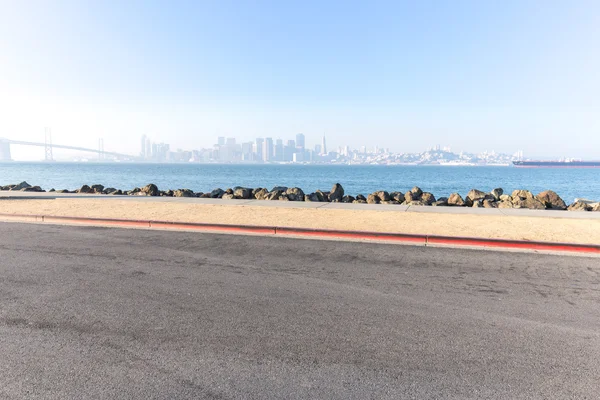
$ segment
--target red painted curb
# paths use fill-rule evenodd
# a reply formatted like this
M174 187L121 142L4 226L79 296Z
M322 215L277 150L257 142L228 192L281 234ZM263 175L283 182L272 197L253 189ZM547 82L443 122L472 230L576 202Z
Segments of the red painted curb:
M593 254L600 254L600 245L593 245L570 243L561 243L479 238L389 233L301 228L256 226L197 223L187 223L164 221L153 221L118 219L56 216L43 216L20 214L0 214L0 218L26 218L36 222L49 223L73 223L93 225L102 225L165 229L175 229L220 232L247 233L276 235L303 236L318 238L332 238L377 240L427 245L432 244L458 246L487 247L513 249L588 253Z
M299 228L277 227L276 230L276 235L285 235L304 236L321 237L342 238L357 239L380 240L419 243L425 245L427 242L427 236L425 235L390 233L386 233L359 231L326 230L319 229Z

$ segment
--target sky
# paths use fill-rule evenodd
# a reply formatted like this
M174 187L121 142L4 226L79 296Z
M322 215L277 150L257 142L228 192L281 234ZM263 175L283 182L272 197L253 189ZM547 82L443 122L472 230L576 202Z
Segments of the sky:
M43 142L45 126L51 128L54 142L95 148L103 137L106 150L139 153L140 136L146 133L153 141L170 143L172 148L193 149L212 146L218 136L236 137L241 142L260 137L291 139L298 133L305 133L308 146L317 144L324 133L330 146L387 147L396 152L417 152L438 144L460 151L493 151L511 153L522 149L526 156L600 158L600 2L595 0L415 1L228 1L128 1L0 0L0 137ZM13 147L13 157L43 158L43 149Z

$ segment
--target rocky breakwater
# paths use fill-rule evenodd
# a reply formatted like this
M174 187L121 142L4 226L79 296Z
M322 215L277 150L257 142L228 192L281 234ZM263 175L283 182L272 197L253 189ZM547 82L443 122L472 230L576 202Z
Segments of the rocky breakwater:
M510 194L505 194L502 188L497 188L489 192L473 189L467 193L465 197L458 193L452 193L447 197L436 198L432 193L426 192L416 186L405 192L380 190L366 195L360 194L354 196L346 194L341 184L337 183L328 191L318 190L308 193L297 187L276 186L271 189L263 188L236 187L224 189L219 188L206 192L195 192L189 189L181 189L162 191L156 185L152 184L130 190L122 190L97 184L91 185L84 185L75 191L50 189L49 192L64 193L127 196L152 196L210 198L214 199L237 200L295 201L316 202L332 202L362 204L379 204L421 206L523 209L540 210L600 211L600 203L581 199L576 199L573 203L568 205L558 194L550 190L535 194L526 190L515 190ZM45 192L40 186L33 186L24 181L20 183L0 187L2 191Z

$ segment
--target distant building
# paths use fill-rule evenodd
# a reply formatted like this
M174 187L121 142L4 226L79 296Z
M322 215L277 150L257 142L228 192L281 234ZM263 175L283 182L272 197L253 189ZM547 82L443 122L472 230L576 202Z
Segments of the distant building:
M281 162L284 161L284 148L283 141L282 139L278 139L276 140L275 149L275 153L274 155L275 161Z
M316 146L315 144L314 152L318 155L320 155L322 152L322 146L318 144Z
M272 161L274 160L273 155L273 139L271 138L265 138L263 150L263 157L264 161Z
M305 135L301 133L300 133L296 135L296 147L299 149L304 150L305 146Z
M225 137L218 137L218 145L221 146L222 146L226 144L226 140Z
M242 155L242 161L253 161L253 143L251 142L245 142L247 143L242 143L241 151Z
M256 144L255 152L256 154L256 160L259 161L264 161L263 152L264 143L264 139L262 138L257 138L255 142Z
M320 154L326 155L327 153L326 139L325 136L323 136L322 141L321 151L322 153Z

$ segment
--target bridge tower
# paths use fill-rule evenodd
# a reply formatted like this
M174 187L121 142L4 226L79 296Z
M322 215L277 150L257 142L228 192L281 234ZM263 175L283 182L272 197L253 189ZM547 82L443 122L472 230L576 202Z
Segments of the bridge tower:
M0 139L0 161L12 161L11 153L10 144L7 140Z
M99 139L99 144L98 148L99 152L99 160L103 160L105 159L104 146L104 139L102 138Z
M50 128L45 128L45 160L48 161L54 161L53 158L52 140L51 136L51 132Z

